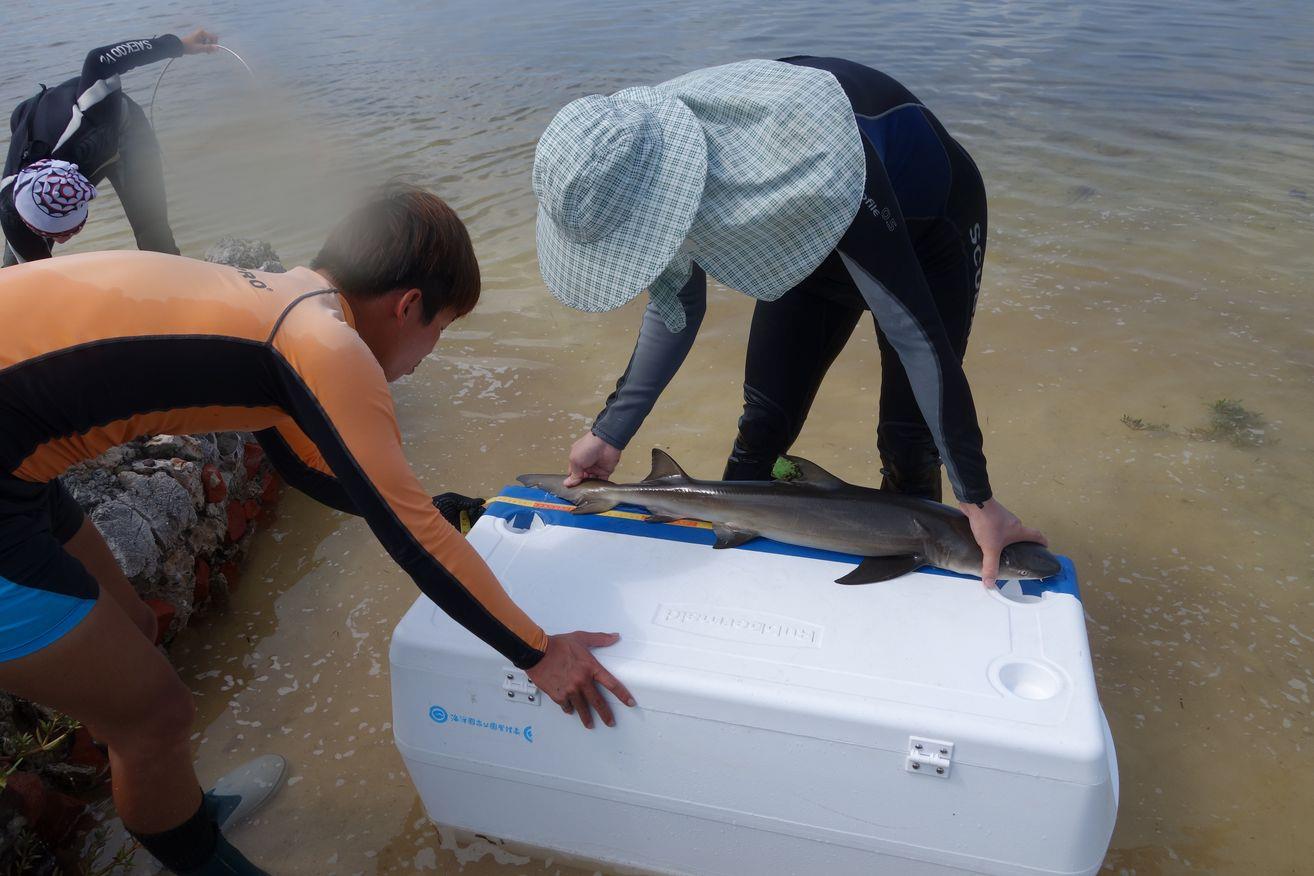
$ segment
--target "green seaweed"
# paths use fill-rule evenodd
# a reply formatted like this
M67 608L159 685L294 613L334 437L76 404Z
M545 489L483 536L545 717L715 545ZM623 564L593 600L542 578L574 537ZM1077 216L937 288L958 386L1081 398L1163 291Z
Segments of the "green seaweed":
M802 475L796 464L784 457L778 457L773 467L772 474L773 479L787 481L791 481L796 479Z
M1240 400L1225 398L1212 402L1207 406L1210 412L1208 425L1189 430L1190 436L1200 440L1227 441L1237 447L1252 447L1261 446L1268 442L1266 421L1262 414L1245 408Z
M1128 414L1124 414L1121 418L1121 422L1129 428L1135 431L1162 432L1170 432L1172 428L1166 423L1159 423L1149 422L1137 417L1132 417Z

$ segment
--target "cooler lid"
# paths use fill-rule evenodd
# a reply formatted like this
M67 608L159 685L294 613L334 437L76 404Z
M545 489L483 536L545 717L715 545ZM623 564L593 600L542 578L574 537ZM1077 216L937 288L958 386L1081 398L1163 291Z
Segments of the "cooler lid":
M956 760L1094 784L1108 779L1103 730L1074 568L1065 557L1058 577L985 589L979 580L928 568L888 582L856 586L835 584L860 558L757 539L738 548L714 551L711 528L702 523L643 523L643 510L625 506L600 515L570 515L570 505L536 489L507 487L468 536L517 603L551 633L581 629L621 633L621 642L598 653L609 669L646 694L642 705L743 724L898 750L910 731L956 742ZM426 648L498 657L435 608L423 611ZM398 641L419 641L403 634L411 615L398 629Z

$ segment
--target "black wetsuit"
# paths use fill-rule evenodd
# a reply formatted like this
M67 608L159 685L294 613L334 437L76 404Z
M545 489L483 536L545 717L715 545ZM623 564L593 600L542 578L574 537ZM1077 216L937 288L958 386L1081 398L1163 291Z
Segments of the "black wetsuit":
M108 178L118 195L134 233L139 249L178 254L178 249L169 226L159 145L142 108L120 91L119 75L127 70L184 54L180 38L168 34L148 39L130 40L93 49L86 57L81 75L42 91L18 105L11 116L11 138L3 173L4 183L0 191L0 226L7 242L4 265L50 257L51 241L28 228L15 210L11 181L18 171L37 160L48 157L73 162L93 185Z
M834 74L852 103L863 138L867 181L862 205L836 250L808 278L774 302L756 303L746 360L743 413L724 477L728 479L768 479L776 457L788 450L799 434L821 381L866 309L874 313L881 354L882 376L877 440L887 486L905 493L939 499L941 456L959 501L984 503L991 495L977 416L962 364L979 289L986 242L986 199L983 181L971 158L915 96L893 78L856 63L834 58L790 57L787 62L826 70ZM629 442L690 349L706 308L706 277L698 268L679 295L688 322L683 332L671 333L652 306L646 311L635 354L593 427L593 433L620 449Z

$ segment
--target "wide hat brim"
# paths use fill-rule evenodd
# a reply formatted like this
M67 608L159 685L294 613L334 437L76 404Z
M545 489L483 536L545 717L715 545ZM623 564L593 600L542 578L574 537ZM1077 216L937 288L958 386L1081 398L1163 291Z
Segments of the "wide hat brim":
M865 186L865 157L853 107L842 86L831 73L815 68L775 61L751 60L696 71L655 86L688 106L703 126L708 143L708 171L701 206L689 233L694 261L720 283L761 300L774 300L809 276L837 246L859 209Z
M541 277L554 297L566 305L587 312L602 312L621 306L642 293L672 261L685 240L701 202L707 171L707 147L703 129L695 115L678 99L646 87L621 90L610 99L636 101L648 105L661 137L654 171L642 183L644 191L628 193L638 207L602 237L584 242L570 239L540 204L535 235ZM551 133L551 124L539 146L536 161L544 160L544 145Z

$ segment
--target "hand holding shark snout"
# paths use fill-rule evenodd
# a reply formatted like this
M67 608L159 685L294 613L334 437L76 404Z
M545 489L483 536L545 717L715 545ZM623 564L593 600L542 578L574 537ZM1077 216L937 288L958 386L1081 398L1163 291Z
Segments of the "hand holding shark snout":
M1048 540L1041 532L1024 525L1017 516L992 497L980 507L972 503L961 503L960 508L967 515L973 535L982 551L981 579L984 586L989 587L994 586L999 570L1001 554L1006 547L1017 542L1034 542L1048 547Z

